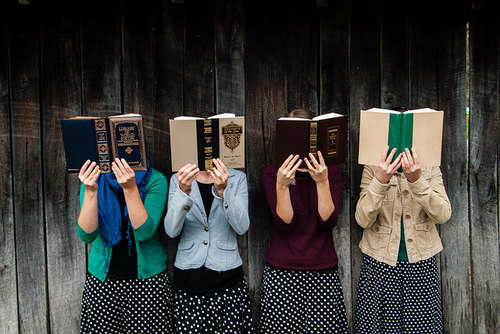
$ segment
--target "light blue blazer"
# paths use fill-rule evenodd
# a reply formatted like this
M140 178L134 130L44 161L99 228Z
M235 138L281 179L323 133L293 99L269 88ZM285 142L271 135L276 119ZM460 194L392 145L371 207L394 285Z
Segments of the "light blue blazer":
M185 194L178 186L177 173L171 177L168 200L168 210L164 222L165 232L173 238L181 234L181 239L179 243L174 267L185 270L198 268L204 265L209 269L217 271L226 271L242 265L242 261L238 249L236 233L242 235L249 229L248 202L248 193L246 175L241 171L229 169L230 174L227 186L223 194L223 198L219 197L214 187L211 188L214 198L208 219L197 182L193 181L190 194Z

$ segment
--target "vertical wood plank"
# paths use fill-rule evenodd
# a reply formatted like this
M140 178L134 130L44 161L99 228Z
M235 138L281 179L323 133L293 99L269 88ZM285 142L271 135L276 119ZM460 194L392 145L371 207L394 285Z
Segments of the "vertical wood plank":
M11 159L12 155L11 146L11 131L9 109L9 56L8 52L9 48L8 41L9 14L12 13L12 8L4 3L0 4L0 56L0 148L0 193L0 333L12 334L18 332L18 315L17 290L14 223L14 202L12 178L12 168Z
M46 229L47 268L50 332L63 333L79 332L82 287L86 274L86 262L85 245L79 239L75 230L79 207L78 195L79 183L75 175L69 175L66 171L63 146L60 127L60 119L81 114L81 89L80 20L77 9L71 9L67 6L45 6L41 11L41 67L42 79L41 86L43 133L43 160L38 164L42 166L44 181L44 198Z
M184 114L193 116L200 115L215 114L215 90L214 43L214 0L206 0L201 2L192 0L186 0L184 5L185 7L185 28L184 63Z
M469 230L468 207L464 204L468 202L467 171L466 69L466 1L454 1L441 6L437 9L429 5L425 13L427 25L429 21L429 14L437 24L434 33L439 39L437 50L438 86L437 96L440 110L444 110L444 124L442 161L441 168L445 185L452 207L452 216L448 223L440 226L440 234L444 248L440 255L441 282L444 328L444 333L465 333L471 330L469 263ZM425 40L430 41L428 35Z
M362 257L361 252L358 245L362 235L362 229L356 222L354 218L355 207L360 194L360 184L363 166L358 165L359 121L359 113L361 109L380 106L380 94L379 23L379 17L374 13L379 13L380 9L379 1L361 0L352 0L351 5L351 38L350 61L350 99L349 130L350 169L350 182L351 186L350 194L351 230L351 266L353 307L355 308Z
M349 2L329 1L325 7L320 7L319 48L319 88L320 95L319 108L321 113L334 112L349 115L349 44L350 22L350 7ZM342 194L338 222L333 231L334 242L339 261L338 265L340 278L344 294L348 322L352 324L352 310L353 306L351 289L351 249L350 224L351 220L350 203L350 165L347 161L342 167ZM348 156L350 156L349 147L347 147Z
M14 191L15 233L18 287L19 332L24 333L45 333L49 331L47 296L45 236L43 186L41 130L40 126L39 53L38 45L39 41L39 17L36 11L31 7L17 7L11 16L10 41L10 77L12 144L13 156L12 160Z
M245 10L246 16L245 67L247 146L247 166L251 167L247 172L249 187L250 227L248 235L249 286L253 304L254 311L257 309L260 295L260 288L264 264L272 227L272 221L270 212L266 202L261 180L262 170L268 165L274 163L275 122L278 117L285 115L287 110L285 78L286 74L286 66L284 60L286 49L286 19L281 12L286 5L286 1L251 1L246 3Z
M500 120L499 113L499 54L498 1L472 1L471 6L470 36L471 64L471 101L470 124L470 158L469 171L472 267L473 333L500 333L500 316L498 311L500 307L500 291L499 274L500 270L499 245L499 220L498 169L499 153L498 146L499 132L498 125Z
M283 61L286 61L287 67L287 107L288 111L297 108L307 108L318 114L318 51L318 11L314 1L300 0L287 1L287 8L283 8L282 11L287 10L287 53Z

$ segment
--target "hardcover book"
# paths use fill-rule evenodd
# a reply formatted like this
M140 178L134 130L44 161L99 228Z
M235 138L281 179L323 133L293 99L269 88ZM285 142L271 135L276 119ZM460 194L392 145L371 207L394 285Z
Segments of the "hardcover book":
M276 125L276 159L275 164L280 167L290 154L298 154L301 158L308 157L309 152L314 154L317 160L317 150L321 151L323 157L326 165L340 164L345 162L346 156L347 132L347 116L335 113L323 114L312 119L283 117L277 120ZM301 168L307 168L306 164L302 163Z
M227 168L245 168L245 122L243 116L237 116L231 113L224 113L207 118L182 116L169 120L171 153L172 171L177 171L182 167L188 163L196 164L202 170L207 170L213 167L213 158L220 158Z
M108 117L75 117L67 119L61 119L61 127L65 151L66 160L66 164L68 172L78 172L87 159L99 163L100 168L102 173L111 173L111 162L116 158L124 158L133 170L146 170L147 168L144 135L142 115L137 114L121 114Z
M374 165L378 165L385 146L388 145L390 149L397 148L396 156L407 148L411 150L413 146L416 150L422 167L431 166L440 166L441 160L442 133L443 127L443 112L428 108L412 110L403 112L376 108L365 110L361 110L360 115L359 152L358 160L359 164Z

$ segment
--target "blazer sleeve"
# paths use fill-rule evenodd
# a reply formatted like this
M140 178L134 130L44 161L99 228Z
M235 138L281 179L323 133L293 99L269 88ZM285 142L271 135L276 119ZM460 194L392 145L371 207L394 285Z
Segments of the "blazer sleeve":
M194 204L194 200L180 189L178 184L177 173L172 176L170 182L170 186L168 194L168 200L167 213L164 220L164 227L167 234L168 235L173 238L177 237L181 232L183 227L185 218L187 214Z

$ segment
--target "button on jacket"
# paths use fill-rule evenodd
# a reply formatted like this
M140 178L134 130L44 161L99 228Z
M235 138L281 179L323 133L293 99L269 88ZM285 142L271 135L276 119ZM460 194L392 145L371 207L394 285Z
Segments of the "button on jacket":
M172 175L168 199L168 210L164 222L166 233L171 237L181 236L174 265L180 269L195 269L204 265L209 269L217 271L227 271L243 264L239 254L236 234L244 234L249 228L247 181L244 173L237 170L229 169L229 174L228 182L223 194L223 198L219 197L214 187L212 187L212 193L214 197L209 217L206 216L204 205L196 180L193 181L189 196L179 188L177 174Z
M363 172L360 197L357 204L355 218L358 224L364 228L363 236L359 245L363 253L379 261L395 266L397 261L401 232L401 218L403 219L405 240L409 262L413 263L430 258L442 250L442 244L435 225L444 223L451 217L451 206L443 184L442 176L439 167L422 168L422 176L413 183L408 182L403 173L395 173L388 184L381 184L375 177L376 166L365 166Z

